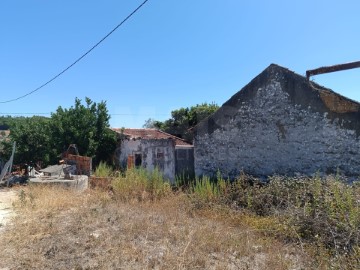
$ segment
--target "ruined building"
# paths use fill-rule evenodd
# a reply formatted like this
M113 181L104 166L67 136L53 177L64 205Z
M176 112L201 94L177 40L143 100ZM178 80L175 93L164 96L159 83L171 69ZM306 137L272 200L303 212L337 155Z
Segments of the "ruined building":
M292 175L296 173L311 175L317 172L322 173L334 173L338 170L345 175L354 176L360 175L360 104L308 80L304 77L273 63L241 90L233 96L216 112L211 116L198 124L194 129L194 142L195 174L200 175L214 175L219 169L225 177L235 178L241 170L254 175L271 175L275 174Z
M174 183L176 176L193 175L194 173L194 169L193 146L182 139L156 129L122 129L114 128L113 130L117 133L118 139L118 147L115 154L120 167L124 169L131 167L142 167L149 171L153 171L156 167L163 173L164 177Z

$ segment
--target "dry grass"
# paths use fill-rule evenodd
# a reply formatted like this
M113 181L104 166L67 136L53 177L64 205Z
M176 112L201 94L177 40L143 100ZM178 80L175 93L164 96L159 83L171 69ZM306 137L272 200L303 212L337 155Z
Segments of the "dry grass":
M183 193L169 195L160 200L150 201L129 201L119 200L104 192L93 190L81 194L68 190L51 187L25 187L15 206L19 215L0 237L0 269L6 267L10 269L301 269L308 268L311 261L300 248L278 242L252 226L253 218L245 215L241 216L222 208L211 208L196 210Z

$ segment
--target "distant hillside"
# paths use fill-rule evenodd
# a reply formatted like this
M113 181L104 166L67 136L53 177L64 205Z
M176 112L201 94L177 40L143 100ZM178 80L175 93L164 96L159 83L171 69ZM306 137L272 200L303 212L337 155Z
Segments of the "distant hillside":
M26 120L24 119L30 118L35 116L28 117L20 116L12 117L14 116L0 116L0 131L2 130L6 130L10 129L16 125L17 123L21 123L22 122ZM41 116L37 116L35 117L42 118L46 118L48 117Z

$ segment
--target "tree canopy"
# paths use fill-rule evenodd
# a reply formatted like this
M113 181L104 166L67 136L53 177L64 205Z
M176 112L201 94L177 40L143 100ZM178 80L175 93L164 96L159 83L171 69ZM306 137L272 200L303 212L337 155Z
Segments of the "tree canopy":
M183 108L178 109L171 112L171 118L162 122L151 118L145 121L144 128L154 128L159 129L168 133L184 139L191 142L193 138L193 136L189 129L197 125L201 121L215 112L219 107L216 103L202 103L194 106Z
M59 106L55 113L52 114L50 118L38 117L25 118L15 123L10 125L11 132L8 140L3 142L5 151L8 152L13 141L17 141L17 148L15 158L15 162L20 163L36 162L41 161L45 164L57 163L62 152L71 144L76 144L78 148L80 155L89 156L93 158L95 165L102 160L109 161L116 147L116 134L109 129L109 121L110 117L106 106L106 102L103 101L99 103L94 102L89 98L85 98L85 105L80 99L76 98L75 105L67 109Z
M106 106L106 102L103 101L99 103L94 102L89 98L85 98L85 105L82 104L80 99L76 98L75 101L75 105L67 109L63 109L60 105L57 110L51 117L51 125L52 137L56 144L56 148L60 153L66 149L69 144L76 144L81 155L94 157L97 163L101 160L108 159L108 155L114 151L116 146L116 138L114 133L109 128L109 121L110 117Z
M50 133L50 119L48 118L34 116L32 117L24 118L20 121L16 121L11 126L10 140L6 140L3 142L5 154L9 158L12 147L13 141L16 141L17 144L16 149L16 154L14 160L15 163L28 163L40 161L47 164L54 159L54 152L51 146L52 143L49 135Z

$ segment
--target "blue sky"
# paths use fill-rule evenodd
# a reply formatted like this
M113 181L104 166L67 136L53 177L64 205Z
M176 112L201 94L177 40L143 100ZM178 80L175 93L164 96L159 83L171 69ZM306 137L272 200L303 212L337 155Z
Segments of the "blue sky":
M313 0L290 1L286 0L261 1L219 0L149 0L143 8L98 47L80 62L52 83L34 94L15 102L0 105L0 113L22 113L26 115L54 112L59 105L66 108L74 104L75 96L83 99L87 96L96 102L106 100L111 117L110 124L114 127L141 127L148 118L163 120L169 118L171 110L206 102L214 102L221 105L269 65L273 62L305 76L306 69L360 60L360 15L360 0L331 1ZM142 1L51 0L2 0L0 4L0 101L15 98L35 89L65 68L90 48L138 6ZM315 76L316 82L352 99L360 101L360 69Z

